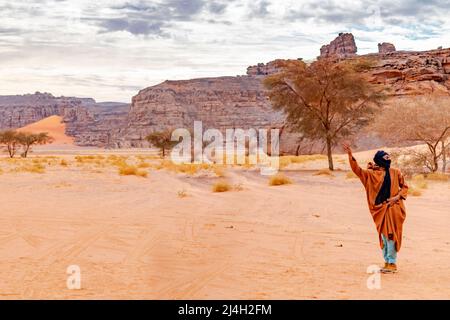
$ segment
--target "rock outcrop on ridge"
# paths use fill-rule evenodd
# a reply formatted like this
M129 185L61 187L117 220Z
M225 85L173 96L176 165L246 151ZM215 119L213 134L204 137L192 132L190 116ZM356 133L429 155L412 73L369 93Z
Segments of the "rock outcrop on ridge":
M395 52L396 50L395 46L393 44L384 42L378 44L378 53L382 54L386 54L391 52Z
M265 64L261 63L248 68L246 76L207 78L177 81L168 81L142 90L132 98L131 106L124 104L100 104L91 99L55 97L49 94L40 94L20 96L0 96L0 130L8 128L17 128L52 115L62 115L67 125L67 133L75 138L78 145L120 148L149 146L145 138L150 132L172 128L185 128L192 129L194 120L203 121L204 129L213 128L223 130L230 128L283 128L285 116L273 110L262 82L266 76L280 71L277 66L278 59ZM357 50L353 34L340 34L335 40L321 49L321 59L329 58L335 60L364 58L372 61L372 67L368 75L371 82L388 86L390 90L391 99L402 97L427 94L450 95L450 49L440 49L420 52L402 51L395 51L395 46L387 43L380 44L380 52L360 56L356 54ZM297 149L299 134L290 134L284 131L280 146L283 153L294 153Z
M330 44L322 46L320 50L320 58L340 58L338 59L353 57L357 54L357 48L353 34L349 33L340 33L338 37L331 42Z

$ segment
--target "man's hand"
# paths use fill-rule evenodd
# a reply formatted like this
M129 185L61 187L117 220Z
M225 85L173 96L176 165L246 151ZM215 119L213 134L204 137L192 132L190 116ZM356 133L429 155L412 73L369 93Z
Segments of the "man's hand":
M343 149L347 152L350 157L352 157L352 150L350 146L347 143L343 143L342 145Z
M396 203L400 200L400 195L398 195L393 197L392 197L388 199L387 200L388 205L391 206Z

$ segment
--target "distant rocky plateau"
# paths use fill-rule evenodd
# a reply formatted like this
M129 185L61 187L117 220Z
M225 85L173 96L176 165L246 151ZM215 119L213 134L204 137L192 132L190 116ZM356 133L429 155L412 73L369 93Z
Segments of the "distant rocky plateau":
M282 128L286 116L273 110L262 82L265 76L279 72L276 61L261 63L247 68L247 74L243 76L207 78L165 82L142 90L132 98L131 105L119 103L97 103L92 99L61 97L55 97L50 94L37 93L32 95L12 96L0 96L0 130L8 128L18 128L52 115L61 115L66 123L67 134L75 138L75 143L82 146L93 146L115 148L148 147L144 137L153 131L179 127L192 128L194 121L203 121L204 129L211 128L223 129L232 128ZM357 49L353 35L348 33L342 33L328 45L321 47L319 59L332 58L338 60L364 57L374 61L374 66L369 73L370 82L384 84L390 87L390 100L401 97L429 94L442 95L450 95L450 48L419 52L407 51L397 51L393 44L383 42L378 45L378 53L357 56ZM298 151L298 134L283 132L280 145L282 153L293 153ZM361 144L365 147L373 147L380 141L371 141L365 137L361 137ZM312 150L301 150L305 152L312 152Z
M0 130L13 129L17 129L51 116L56 115L61 116L66 124L66 134L75 138L75 144L83 146L96 146L105 147L111 144L111 130L124 126L126 124L125 120L129 111L130 104L113 102L97 103L94 99L88 98L62 97L54 97L52 94L36 92L35 94L0 96Z

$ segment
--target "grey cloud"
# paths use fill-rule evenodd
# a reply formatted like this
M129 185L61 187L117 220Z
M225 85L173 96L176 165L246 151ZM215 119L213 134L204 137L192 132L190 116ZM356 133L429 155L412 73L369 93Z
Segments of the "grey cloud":
M169 36L162 30L171 26L172 22L179 21L189 21L194 20L197 15L205 8L206 2L203 0L166 0L161 3L151 3L147 1L131 1L121 5L110 7L121 18L93 19L101 28L101 32L127 31L135 35L146 35ZM223 10L220 6L216 7L212 10Z
M22 30L17 28L1 28L0 26L0 35L20 35L22 32Z
M255 17L259 18L267 16L269 14L268 7L270 4L270 2L266 0L261 0L256 2L251 5L251 17Z
M421 0L401 0L396 2L392 1L386 1L386 0L381 3L380 7L382 8L383 13L389 16L393 16L398 15L402 16L415 17L432 16L440 12L448 12L450 7L448 0L429 0L425 1Z
M163 6L167 6L174 13L174 17L181 19L188 19L197 14L202 10L205 5L205 0L167 0L166 4L163 4Z
M162 21L181 20L189 20L199 13L205 7L205 0L166 0L161 3L150 3L147 1L140 1L126 2L125 4L118 6L112 6L111 9L117 12L128 16L151 17Z
M339 1L323 1L319 3L313 2L304 3L300 8L293 9L289 11L286 18L291 21L301 20L302 21L309 20L320 23L338 23L355 24L362 23L364 18L366 18L373 14L370 10L366 9L370 6L358 7L357 3L351 8L341 6Z
M328 0L326 1L317 2L310 1L302 5L300 9L294 9L289 12L287 16L288 20L310 20L321 23L337 23L363 26L365 23L364 19L369 18L378 13L380 14L380 19L387 25L417 24L428 25L441 20L441 15L446 16L450 10L449 4L447 0L432 0L428 1L416 0L406 0L394 1L388 0L378 1L372 0L356 3L351 7L343 7L339 0Z
M101 22L101 27L105 30L109 32L120 31L127 31L132 34L137 35L150 35L167 36L161 28L165 25L161 22L154 22L143 20L125 19L116 18L118 19L106 19Z
M210 1L209 8L208 6L210 12L214 14L223 14L225 11L227 7L227 5L226 3L222 3L214 1L212 1L211 3Z
M219 20L209 19L206 21L210 24L221 24L229 26L233 24L229 21L223 20Z

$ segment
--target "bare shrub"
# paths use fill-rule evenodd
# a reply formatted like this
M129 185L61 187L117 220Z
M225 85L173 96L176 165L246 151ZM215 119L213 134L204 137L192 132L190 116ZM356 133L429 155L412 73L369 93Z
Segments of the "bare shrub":
M427 96L402 99L397 101L395 105L390 107L386 107L380 115L374 121L369 128L375 132L382 138L389 143L396 144L425 144L427 147L427 152L410 153L412 161L422 165L432 172L436 172L439 168L439 162L442 161L442 172L446 172L446 158L450 143L450 98L444 97Z

